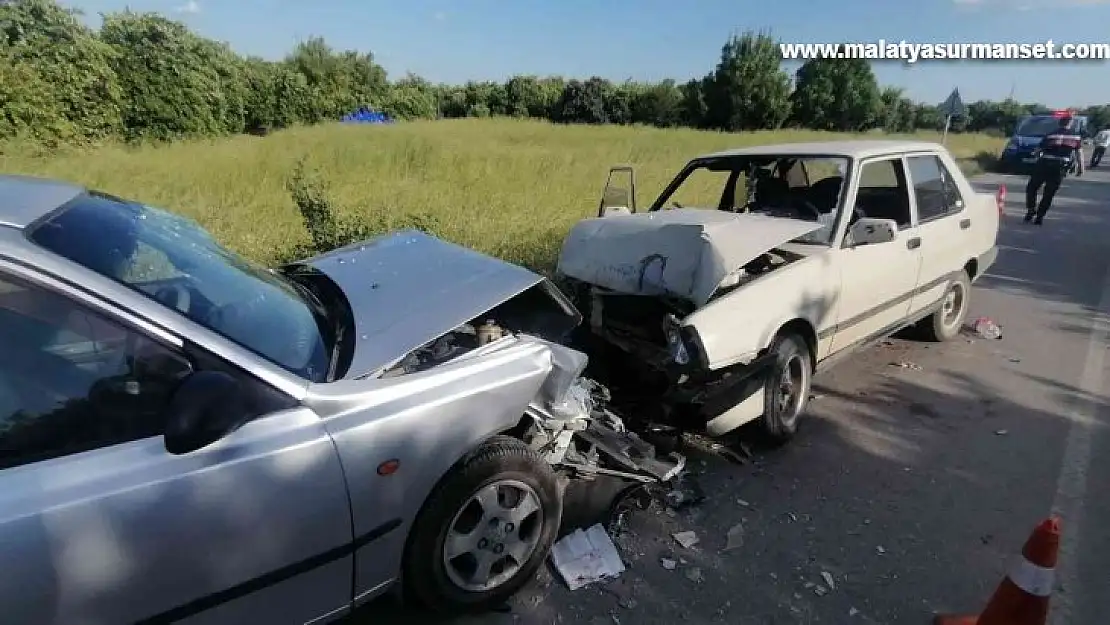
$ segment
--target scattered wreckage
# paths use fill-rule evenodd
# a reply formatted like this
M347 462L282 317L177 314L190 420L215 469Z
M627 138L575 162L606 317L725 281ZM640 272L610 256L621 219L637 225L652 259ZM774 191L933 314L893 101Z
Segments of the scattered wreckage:
M974 190L946 149L936 143L861 140L762 146L708 155L690 160L645 212L636 212L634 171L626 166L611 169L597 216L575 224L562 244L555 280L586 318L573 341L591 356L589 374L609 386L626 414L658 424L720 436L756 419L771 442L789 441L806 407L814 368L912 324L934 341L956 336L967 312L971 284L994 263L1002 200ZM627 186L614 181L617 174L629 176Z

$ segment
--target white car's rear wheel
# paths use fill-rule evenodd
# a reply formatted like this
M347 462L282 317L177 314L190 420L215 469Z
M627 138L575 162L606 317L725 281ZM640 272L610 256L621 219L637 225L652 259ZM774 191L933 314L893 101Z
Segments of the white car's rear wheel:
M562 514L562 496L555 473L539 454L517 439L499 435L481 445L459 463L434 490L414 524L404 563L405 587L420 604L437 611L488 609L505 601L531 579L547 555L558 531Z
M937 342L950 340L958 335L967 315L971 285L969 277L966 272L961 271L950 283L946 291L940 308L923 321L922 327L927 339Z

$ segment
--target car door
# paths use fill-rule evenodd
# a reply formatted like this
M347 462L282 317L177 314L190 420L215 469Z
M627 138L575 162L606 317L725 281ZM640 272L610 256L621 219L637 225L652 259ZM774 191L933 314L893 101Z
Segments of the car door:
M894 241L871 244L855 244L847 231L834 253L842 276L838 317L830 350L836 352L888 332L902 324L908 316L911 296L916 285L920 255L918 233L912 224L911 201L904 164L900 156L868 159L861 162L849 193L846 213L850 225L856 220L852 215L894 220L899 227Z
M971 223L971 212L945 164L935 153L907 155L906 160L915 201L914 221L921 241L921 267L915 294L911 303L910 316L919 315L941 300L953 272L961 269L966 261L962 251L968 249Z
M350 512L342 471L333 444L316 415L237 369L192 348L179 339L67 285L0 262L0 560L10 566L0 581L0 601L8 623L111 625L141 622L243 623L302 623L350 605L352 577ZM195 370L221 369L239 377L252 397L275 408L210 446L182 456L167 453L162 438L164 408L177 383Z

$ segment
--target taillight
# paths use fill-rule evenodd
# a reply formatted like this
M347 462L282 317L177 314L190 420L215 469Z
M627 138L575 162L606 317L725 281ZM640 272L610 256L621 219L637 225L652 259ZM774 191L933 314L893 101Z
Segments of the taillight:
M1004 214L1004 210L1006 195L1006 188L1003 183L999 188L996 195L996 201L998 213L1000 220Z

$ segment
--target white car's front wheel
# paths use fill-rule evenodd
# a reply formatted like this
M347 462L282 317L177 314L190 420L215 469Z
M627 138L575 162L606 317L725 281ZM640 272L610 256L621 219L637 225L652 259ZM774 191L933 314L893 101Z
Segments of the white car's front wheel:
M808 401L813 369L810 351L805 341L799 335L790 333L778 336L770 348L776 358L765 378L763 428L765 434L773 444L782 444L790 440L796 434L799 419L804 412Z

